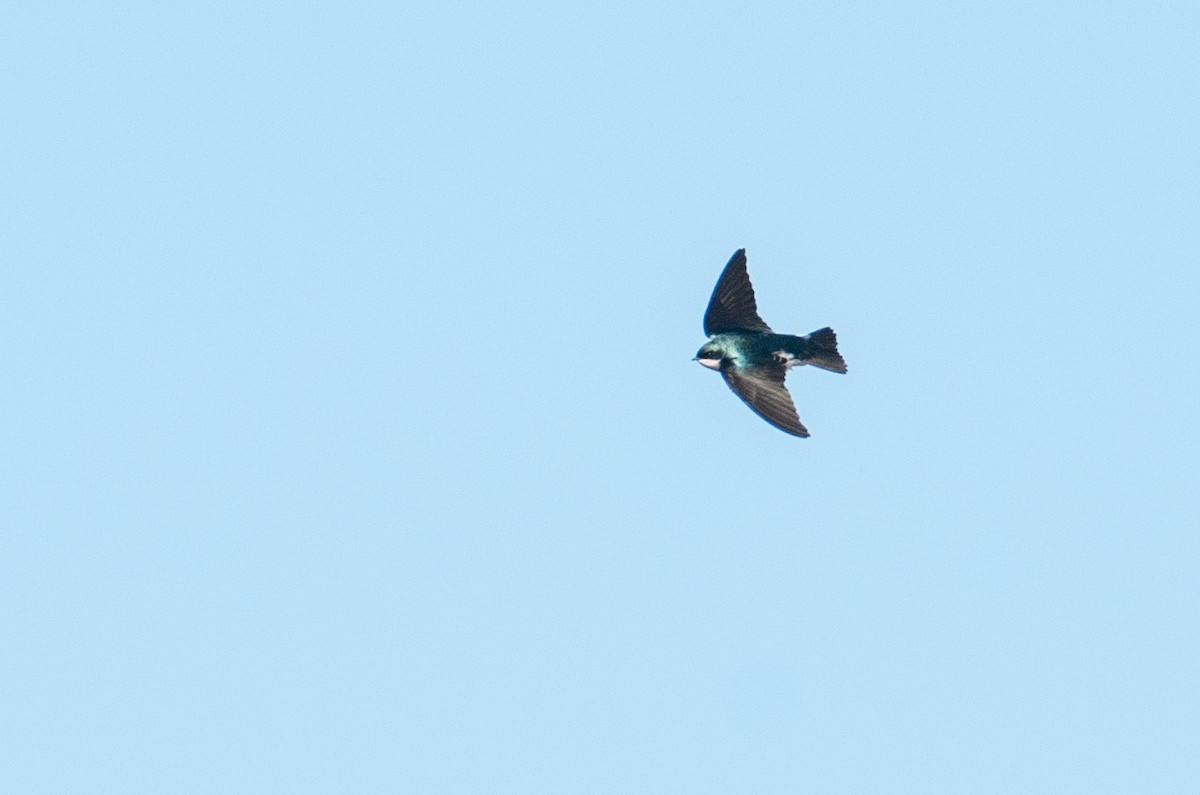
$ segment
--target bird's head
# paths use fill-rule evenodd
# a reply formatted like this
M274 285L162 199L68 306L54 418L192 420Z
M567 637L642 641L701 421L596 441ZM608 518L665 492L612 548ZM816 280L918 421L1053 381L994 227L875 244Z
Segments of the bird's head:
M710 342L702 347L694 359L704 366L718 371L726 357L724 351L718 346Z

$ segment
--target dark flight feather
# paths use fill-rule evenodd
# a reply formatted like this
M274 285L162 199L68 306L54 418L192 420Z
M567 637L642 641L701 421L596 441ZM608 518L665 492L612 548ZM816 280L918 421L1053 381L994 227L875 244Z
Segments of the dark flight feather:
M771 328L758 316L754 292L748 275L745 249L739 249L727 264L713 291L704 319L704 331L707 336L733 331L746 331L771 333Z
M723 368L721 372L728 386L751 409L770 424L790 434L800 437L809 437L809 432L800 421L792 399L785 385L786 368L781 365L738 369Z

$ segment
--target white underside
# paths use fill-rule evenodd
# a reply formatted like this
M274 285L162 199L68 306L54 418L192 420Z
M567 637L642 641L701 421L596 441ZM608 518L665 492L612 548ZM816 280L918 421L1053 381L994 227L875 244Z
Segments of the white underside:
M780 350L773 353L785 366L786 368L790 368L803 365L807 363L807 360L801 360L795 357L789 352Z

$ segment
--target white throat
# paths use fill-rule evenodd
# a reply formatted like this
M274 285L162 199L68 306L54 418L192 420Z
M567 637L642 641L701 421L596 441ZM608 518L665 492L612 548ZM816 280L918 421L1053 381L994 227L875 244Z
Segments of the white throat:
M700 358L696 360L702 365L708 368L716 370L720 369L721 359L716 359Z

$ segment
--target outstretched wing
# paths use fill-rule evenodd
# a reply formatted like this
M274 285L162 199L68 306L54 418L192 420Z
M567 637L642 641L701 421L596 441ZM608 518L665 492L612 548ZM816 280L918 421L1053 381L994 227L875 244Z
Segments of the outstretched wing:
M800 421L792 399L785 385L786 368L781 365L738 370L730 369L721 371L728 386L758 415L772 425L790 434L800 437L807 437L811 435Z
M753 288L748 276L745 249L739 249L725 267L713 291L704 319L704 332L708 336L730 331L759 331L771 333L770 327L758 316Z

